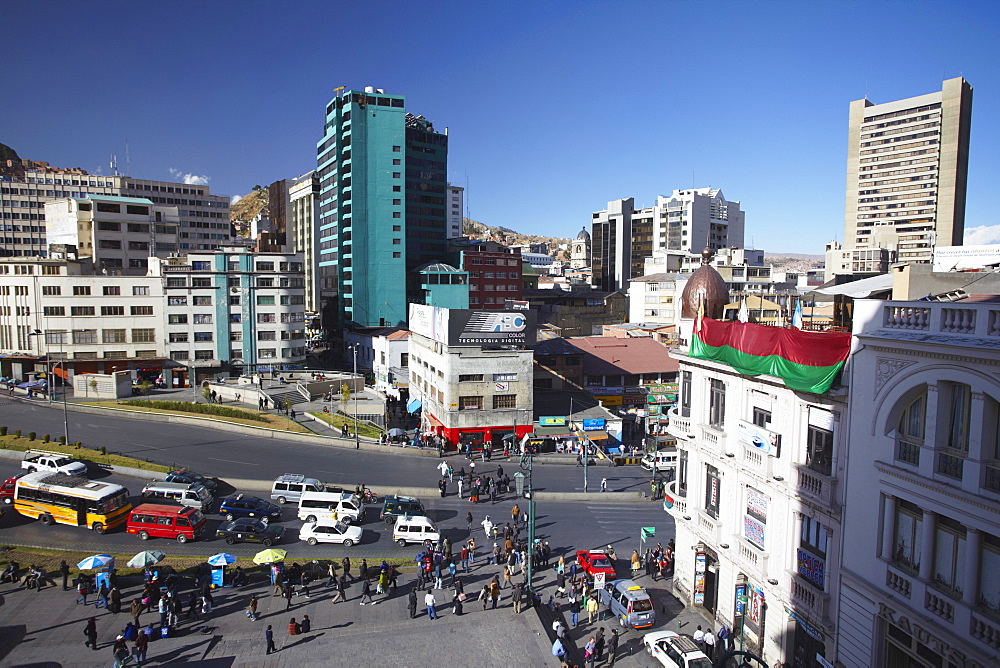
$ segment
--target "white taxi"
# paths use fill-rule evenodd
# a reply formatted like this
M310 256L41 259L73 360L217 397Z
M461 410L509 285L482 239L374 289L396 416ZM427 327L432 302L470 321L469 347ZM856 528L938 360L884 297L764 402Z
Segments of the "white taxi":
M339 543L349 547L361 542L363 530L359 527L348 525L341 521L334 522L309 522L304 524L299 533L299 539L306 541L310 546L319 543Z

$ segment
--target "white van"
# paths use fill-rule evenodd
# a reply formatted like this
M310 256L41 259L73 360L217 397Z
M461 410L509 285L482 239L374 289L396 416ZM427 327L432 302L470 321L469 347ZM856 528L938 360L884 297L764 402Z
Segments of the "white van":
M429 540L435 543L439 540L440 536L439 530L431 520L424 516L400 516L396 523L393 532L393 539L399 546L404 547L409 543L420 543Z
M194 483L190 484L178 483L153 482L146 485L141 492L141 496L144 502L171 502L205 511L212 504L213 498L207 488L203 485Z
M358 524L363 516L365 507L356 494L348 493L335 493L306 491L302 493L299 501L298 518L307 522L324 522L338 520L348 523Z
M270 498L283 505L288 502L297 503L304 492L321 492L326 491L323 483L314 478L307 477L301 474L290 474L286 473L275 480L272 486Z
M640 463L641 467L647 470L664 472L670 470L677 470L678 455L676 449L671 450L660 450L644 455L641 459Z

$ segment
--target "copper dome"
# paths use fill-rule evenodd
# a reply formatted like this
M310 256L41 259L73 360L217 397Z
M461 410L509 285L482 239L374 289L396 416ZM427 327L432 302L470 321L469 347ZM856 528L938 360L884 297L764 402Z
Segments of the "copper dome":
M714 255L714 251L706 247L702 252L702 266L692 274L688 280L681 297L681 317L685 319L693 319L697 317L700 305L704 303L704 315L716 319L722 319L725 305L729 302L729 294L725 281L715 268L710 265L711 259Z

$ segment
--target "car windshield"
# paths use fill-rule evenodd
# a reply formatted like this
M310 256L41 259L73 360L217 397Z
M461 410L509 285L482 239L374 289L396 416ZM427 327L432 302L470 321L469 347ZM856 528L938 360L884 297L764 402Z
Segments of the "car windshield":
M651 599L637 599L632 602L632 608L633 612L642 612L652 610L652 606Z
M334 524L334 528L340 533L345 533L349 527L343 522L339 521Z
M688 668L712 668L713 664L709 659L705 658L696 658L689 660L687 664Z
M204 518L200 511L195 510L190 516L190 518L192 525L196 525L203 521Z
M315 482L315 487L317 492L322 492L326 491L324 484L320 482Z
M610 562L607 558L601 557L591 559L591 564L593 567L606 568L610 568L611 566Z
M73 463L71 459L63 457L64 458L58 458L53 461L55 465L60 467L69 465Z
M270 508L270 504L262 500L258 499L252 503L253 507L259 510L266 510Z
M252 521L238 521L234 523L234 529L244 531L262 531L268 526L262 522Z

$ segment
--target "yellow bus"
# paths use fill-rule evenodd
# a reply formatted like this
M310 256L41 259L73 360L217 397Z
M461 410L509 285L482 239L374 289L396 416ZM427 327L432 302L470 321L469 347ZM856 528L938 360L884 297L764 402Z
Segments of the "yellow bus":
M121 485L91 480L84 477L48 472L38 472L25 475L17 480L13 504L16 511L24 516L38 519L45 525L56 523L87 527L99 534L125 523L131 507L128 490Z

